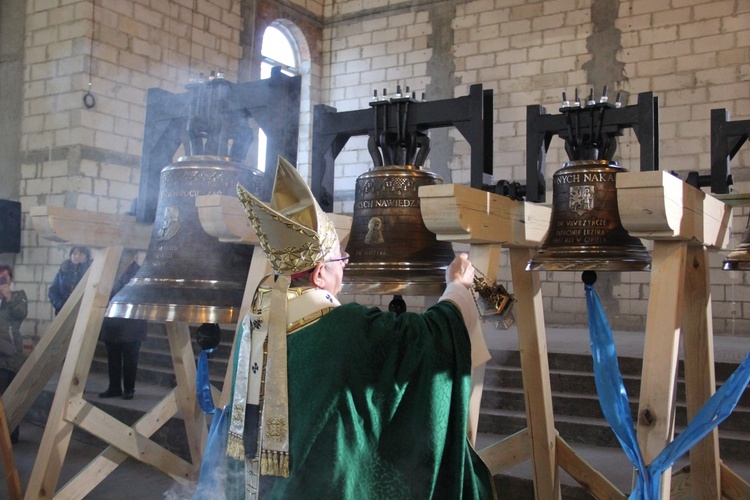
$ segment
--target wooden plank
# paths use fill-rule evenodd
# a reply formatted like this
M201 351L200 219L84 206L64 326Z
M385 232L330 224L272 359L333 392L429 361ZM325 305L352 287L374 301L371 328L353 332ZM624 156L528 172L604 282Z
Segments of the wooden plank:
M698 412L715 392L714 356L711 294L709 278L709 261L706 248L702 246L690 246L687 250L686 262L685 295L683 304L682 323L685 374L686 400L688 422L692 421ZM707 499L721 499L719 444L718 429L715 429L690 450L691 475L694 479L692 483L696 498Z
M178 403L184 419L185 427L191 457L195 474L199 471L207 441L208 431L205 415L199 406L196 393L196 362L191 342L189 329L187 323L177 322L166 322L166 328L177 385Z
M522 463L531 458L532 450L532 445L528 427L493 444L477 452L487 466L493 476Z
M30 209L32 224L41 237L53 241L83 245L95 248L104 248L110 246L121 246L125 248L140 250L147 250L153 225L136 222L135 216L100 213L60 207L44 206L37 206Z
M623 226L633 236L652 240L669 239L692 240L711 247L726 248L728 243L731 224L731 207L716 197L707 194L664 171L652 172L630 172L617 175L617 192L619 213Z
M124 424L93 405L78 397L74 397L68 401L66 418L69 422L74 423L82 429L96 437L126 453L137 460L150 465L167 474L171 477L182 481L196 478L193 466L173 453Z
M457 184L445 184L420 187L419 192L422 217L427 228L436 234L438 240L482 244L494 243L512 246L537 247L546 233L548 227L550 208L538 204L515 201L503 196Z
M628 497L623 493L612 483L571 448L567 442L558 435L556 443L556 451L558 464L562 468L586 490L589 494L598 499L625 499Z
M207 233L217 238L222 242L238 243L254 245L259 244L257 236L249 221L240 201L237 196L219 195L204 195L196 197L195 203L198 210L200 224Z
M204 195L196 197L196 204L201 225L207 233L219 239L219 241L252 245L259 245L258 239L237 196L217 195ZM327 215L334 224L344 249L351 225L351 216L328 213Z
M37 398L53 375L59 370L67 351L70 339L78 314L84 292L91 271L88 269L58 314L43 334L39 342L31 352L2 398L6 408L9 425L13 428L20 423Z
M671 481L670 500L686 500L694 498L701 498L701 497L693 495L693 480L689 464L681 469L672 473Z
M729 499L744 500L750 498L750 484L744 480L738 475L724 464L722 462L721 469L721 476L722 494Z
M674 430L675 384L684 290L687 243L683 241L657 241L654 244L645 337L643 366L637 426L637 437L646 464L650 463L672 439ZM670 472L668 469L662 477L662 497L667 497L670 490Z
M25 498L30 500L51 498L55 491L74 426L64 419L67 402L72 398L81 397L87 380L97 341L123 247L109 247L95 257L91 265L78 316L71 337L70 343L38 452L27 488Z
M93 460L62 487L55 496L55 500L71 500L83 498L89 493L120 465L129 456L110 444ZM173 389L158 403L141 417L132 427L135 432L149 438L178 412L176 389ZM173 478L180 483L187 484L185 478Z
M546 340L540 279L538 272L527 272L525 268L532 255L530 248L510 248L510 258L512 278L516 300L516 315L524 394L525 398L528 427L532 444L532 455L535 495L538 500L560 499L559 477L556 460L556 432L554 426Z
M10 428L8 425L4 408L0 401L0 456L5 474L7 489L11 500L19 500L23 498L23 493L14 457L10 435Z

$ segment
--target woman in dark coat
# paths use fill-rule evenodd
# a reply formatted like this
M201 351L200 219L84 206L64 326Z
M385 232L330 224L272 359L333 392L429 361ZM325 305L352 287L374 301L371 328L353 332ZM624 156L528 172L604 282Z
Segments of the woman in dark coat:
M119 397L128 400L133 399L139 352L142 341L146 339L147 333L147 321L134 319L105 317L100 335L100 340L104 341L106 347L108 363L109 385L106 391L99 394L100 398ZM141 267L133 260L114 284L110 298L122 289L137 272Z
M57 315L83 276L90 265L91 261L90 252L88 248L81 246L73 246L70 251L69 259L63 262L54 279L48 291L48 296L53 306L56 315Z

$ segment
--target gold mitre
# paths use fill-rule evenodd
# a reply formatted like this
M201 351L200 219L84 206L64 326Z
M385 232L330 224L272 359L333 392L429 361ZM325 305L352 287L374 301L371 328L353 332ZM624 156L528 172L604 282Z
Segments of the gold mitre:
M238 195L257 234L261 247L266 255L271 266L277 274L291 275L307 270L324 261L334 248L338 241L337 234L333 225L314 198L311 191L296 169L285 158L279 157L270 204L264 203L238 184Z

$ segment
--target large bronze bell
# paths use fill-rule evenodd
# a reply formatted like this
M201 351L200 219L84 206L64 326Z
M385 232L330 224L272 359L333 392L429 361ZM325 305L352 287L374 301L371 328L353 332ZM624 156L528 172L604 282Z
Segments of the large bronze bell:
M252 248L219 242L216 238L207 234L201 227L195 202L197 196L213 194L234 195L238 181L257 194L262 176L259 171L223 157L207 156L192 156L179 159L162 170L156 217L149 247L142 267L131 281L111 300L106 316L161 321L175 321L191 323L212 323L229 324L237 322L251 257Z
M361 175L356 179L354 209L350 236L346 250L351 256L344 275L343 293L418 295L441 295L445 285L445 269L455 256L450 243L437 241L435 234L429 231L422 220L418 190L420 186L442 183L440 176L415 166L386 166L377 166L372 170Z
M639 239L630 236L622 225L619 215L616 188L616 174L627 171L614 162L606 160L579 160L567 163L553 175L553 205L548 232L538 252L527 265L527 270L601 270L634 271L649 269L651 260L649 254Z
M728 254L724 261L722 266L723 270L750 270L750 218L749 216L747 226L743 234L742 240L738 246Z
M375 124L368 141L368 149L375 168L357 177L355 185L355 196L351 230L346 250L351 256L342 282L342 293L349 294L440 295L445 287L445 270L454 257L451 243L437 241L436 235L427 229L423 222L418 191L420 186L442 184L442 177L422 167L430 150L430 138L420 130L408 130L410 104L417 102L413 92L410 96L408 86L403 96L399 85L396 95L390 99L383 97L370 103L374 110Z

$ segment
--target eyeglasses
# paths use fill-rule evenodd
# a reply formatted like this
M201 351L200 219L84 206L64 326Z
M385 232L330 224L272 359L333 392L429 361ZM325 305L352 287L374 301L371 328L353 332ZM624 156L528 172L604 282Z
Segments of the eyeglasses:
M350 256L347 252L341 252L341 257L339 258L331 259L324 261L324 263L341 262L345 265L348 264L348 263Z

